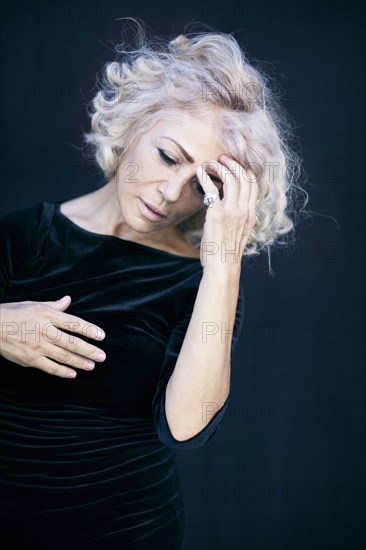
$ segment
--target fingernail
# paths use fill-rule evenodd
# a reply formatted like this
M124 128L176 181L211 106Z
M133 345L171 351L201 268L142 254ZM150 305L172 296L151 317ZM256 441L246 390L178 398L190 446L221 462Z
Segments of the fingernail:
M106 354L104 352L100 352L98 355L97 359L98 361L102 361L106 358Z
M105 333L102 329L98 328L97 329L96 334L96 338L100 340L104 339L105 337Z
M92 370L95 366L95 364L93 362L89 361L88 361L85 366L86 369L88 370Z

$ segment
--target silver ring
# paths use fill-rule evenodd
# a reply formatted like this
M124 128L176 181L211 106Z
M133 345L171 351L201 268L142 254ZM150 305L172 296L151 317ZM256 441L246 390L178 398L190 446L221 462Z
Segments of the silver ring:
M203 201L206 206L212 207L212 205L219 196L218 194L210 193L205 193Z

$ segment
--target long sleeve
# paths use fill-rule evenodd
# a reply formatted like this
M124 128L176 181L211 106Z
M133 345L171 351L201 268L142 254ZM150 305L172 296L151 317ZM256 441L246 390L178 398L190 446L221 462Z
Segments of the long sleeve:
M181 320L172 332L167 345L164 361L157 387L152 403L153 414L155 425L159 439L163 444L172 449L181 451L190 450L203 446L210 440L217 431L221 423L228 405L229 396L221 408L208 404L205 413L207 423L203 429L193 437L183 441L179 441L174 438L170 430L165 413L165 404L166 388L180 352L192 313L190 310ZM232 340L231 356L239 340L244 320L244 289L241 281L239 292L238 302Z

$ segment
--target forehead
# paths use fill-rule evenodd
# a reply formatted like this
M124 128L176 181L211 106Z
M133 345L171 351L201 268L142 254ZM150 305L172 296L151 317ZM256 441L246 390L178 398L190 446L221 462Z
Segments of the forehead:
M203 120L183 112L176 112L165 114L163 119L156 123L149 133L151 137L158 139L162 136L170 137L176 141L193 157L196 162L201 162L205 160L218 160L219 156L225 153L224 147L216 134L217 125L214 115ZM160 143L168 145L176 150L179 150L172 141L161 138Z

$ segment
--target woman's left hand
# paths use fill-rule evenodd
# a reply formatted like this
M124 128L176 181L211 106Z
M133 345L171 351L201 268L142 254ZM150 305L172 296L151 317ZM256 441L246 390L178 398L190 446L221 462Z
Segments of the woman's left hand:
M202 266L205 270L209 269L217 273L217 270L223 271L236 269L240 272L243 253L251 231L256 222L256 205L258 194L258 186L255 172L250 168L245 169L239 163L225 155L220 155L220 162L211 161L197 167L197 175L204 192L219 194L217 186L213 183L203 166L207 168L208 164L213 168L223 183L223 198L218 197L210 206L204 206L207 210L202 236L200 257Z

